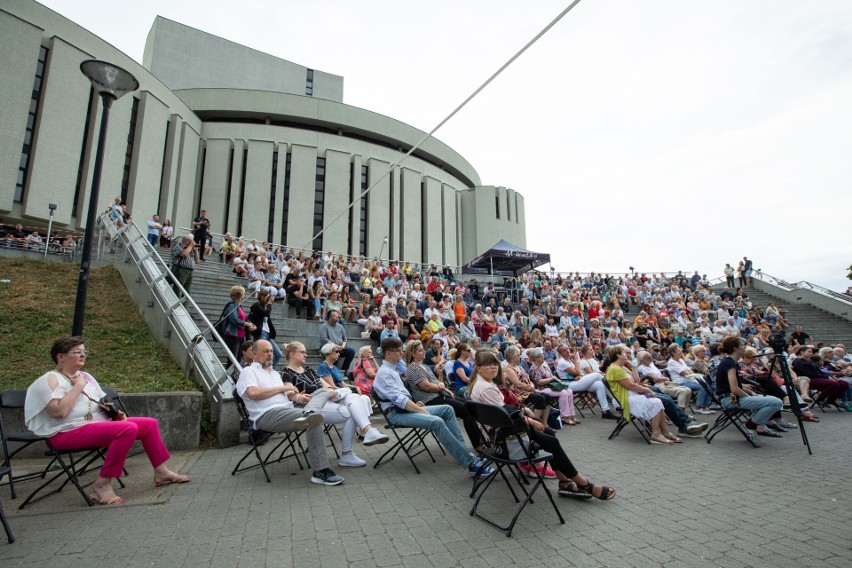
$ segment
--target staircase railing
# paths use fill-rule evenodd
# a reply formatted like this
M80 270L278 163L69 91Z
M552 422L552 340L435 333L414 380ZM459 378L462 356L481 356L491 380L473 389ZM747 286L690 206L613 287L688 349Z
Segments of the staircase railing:
M789 291L800 289L809 290L843 303L852 307L852 297L804 280L791 283L778 278L758 270L753 273L753 276L763 281L774 285Z
M170 269L137 226L131 223L118 227L110 220L108 214L102 214L98 219L100 234L98 245L98 259L103 259L105 247L115 248L120 245L124 250L124 262L117 264L120 272L124 272L124 278L131 296L140 308L149 328L158 340L167 344L173 356L179 363L187 376L193 375L211 398L211 406L214 421L219 420L218 409L222 403L233 399L230 384L230 373L212 346L218 344L231 366L239 372L242 368L202 310L174 276Z

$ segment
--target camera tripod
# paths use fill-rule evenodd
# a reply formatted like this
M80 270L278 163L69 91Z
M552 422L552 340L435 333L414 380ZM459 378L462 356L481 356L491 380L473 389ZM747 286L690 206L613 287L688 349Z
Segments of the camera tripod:
M804 421L802 419L802 411L797 399L798 390L794 387L789 365L783 352L776 351L771 357L769 368L770 375L777 368L780 375L783 379L786 390L787 397L790 402L790 407L797 420L800 433L804 444L807 448L810 456L812 453L805 429Z

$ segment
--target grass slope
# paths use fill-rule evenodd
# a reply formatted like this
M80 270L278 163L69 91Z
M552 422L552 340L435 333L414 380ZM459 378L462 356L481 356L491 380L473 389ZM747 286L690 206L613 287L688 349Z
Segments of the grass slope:
M39 261L20 258L0 258L0 279L10 279L10 284L0 284L0 389L25 388L39 376L55 366L50 358L50 347L57 338L69 334L72 323L79 266L75 264ZM193 380L184 378L182 371L171 359L168 351L153 339L129 295L118 271L111 267L92 268L90 275L84 331L85 344L90 353L86 369L102 384L111 386L122 392L194 391L200 389Z

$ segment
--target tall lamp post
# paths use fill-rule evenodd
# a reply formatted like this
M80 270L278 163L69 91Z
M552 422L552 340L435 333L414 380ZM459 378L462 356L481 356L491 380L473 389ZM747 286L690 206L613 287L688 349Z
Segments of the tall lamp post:
M54 212L57 208L57 204L51 203L48 204L49 212L49 221L46 238L46 242L45 247L43 260L46 260L48 252L50 242L52 226Z
M382 245L380 249L380 253L378 259L381 260L382 258L384 247L389 244L388 243L389 241L388 236L385 236L383 240Z
M98 205L98 199L105 147L105 142L110 109L113 101L139 88L139 83L131 73L110 63L97 60L85 60L80 65L81 71L91 82L103 102L103 108L95 161L84 237L72 330L72 335L77 336L82 335L91 258L91 250Z

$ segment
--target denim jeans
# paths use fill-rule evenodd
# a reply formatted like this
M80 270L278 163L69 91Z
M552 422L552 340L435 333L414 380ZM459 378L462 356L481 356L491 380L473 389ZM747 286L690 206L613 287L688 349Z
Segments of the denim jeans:
M724 408L739 408L753 410L751 420L758 425L765 424L771 419L773 415L780 411L782 407L782 401L776 397L770 396L755 396L739 397L737 405L731 404L730 397L727 396L721 399L721 403Z
M656 393L656 397L663 402L664 410L666 415L679 430L685 429L687 425L691 423L688 417L680 408L673 398L659 390L659 388L655 386L650 389Z
M401 411L395 407L388 410L388 420L395 425L428 429L435 435L443 446L461 467L466 469L475 458L468 450L458 425L455 413L452 407L447 405L422 407L428 414Z
M709 406L710 402L708 394L698 382L688 380L680 378L673 379L676 384L690 388L693 392L697 391L696 400L696 405L699 407L704 407Z

